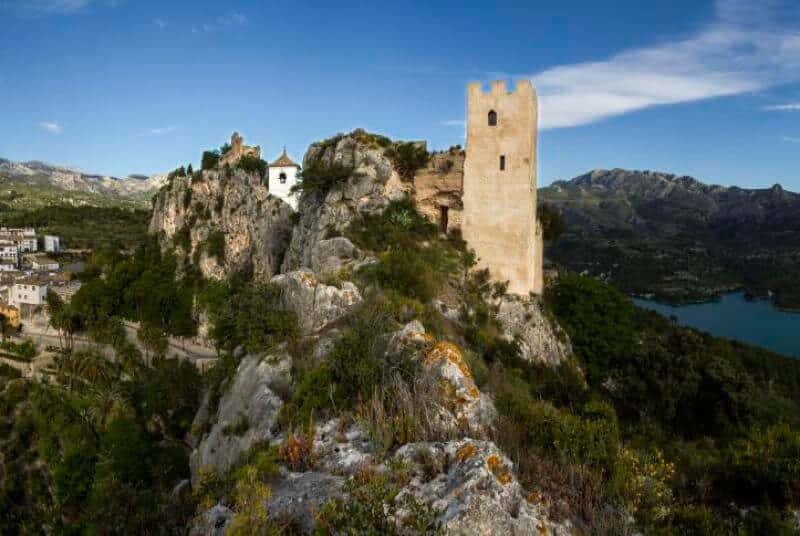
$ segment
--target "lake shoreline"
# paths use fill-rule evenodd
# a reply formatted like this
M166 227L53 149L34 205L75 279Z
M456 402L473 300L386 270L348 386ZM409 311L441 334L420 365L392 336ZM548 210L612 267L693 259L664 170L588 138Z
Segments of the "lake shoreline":
M800 359L800 311L779 309L770 299L755 299L747 296L744 290L724 294L717 300L682 305L666 304L650 299L638 297L631 297L632 302L639 307L657 312L667 317L676 317L681 325L694 328L714 335L764 348L779 354Z
M745 300L749 302L764 302L768 303L776 310L787 313L800 314L800 305L796 306L777 305L773 297L762 297L754 296L748 293L745 287L737 287L706 299L671 300L667 299L659 299L659 295L655 293L629 293L628 296L631 300L641 300L651 302L670 307L680 307L713 303L719 303L727 295L732 294L743 293Z

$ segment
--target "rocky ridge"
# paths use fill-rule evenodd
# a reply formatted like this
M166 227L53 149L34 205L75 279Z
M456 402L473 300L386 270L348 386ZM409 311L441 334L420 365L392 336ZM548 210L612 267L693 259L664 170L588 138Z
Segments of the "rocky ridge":
M197 266L204 277L219 280L236 273L249 273L261 277L270 277L277 273L292 232L292 208L280 199L269 194L267 187L258 173L236 168L226 167L200 171L190 175L174 176L155 196L149 231L162 237L164 244L173 247L184 264L192 263Z
M527 496L514 475L514 465L490 439L498 415L491 395L478 388L464 349L456 342L432 336L420 320L413 320L382 336L380 360L407 359L422 372L414 385L397 384L424 437L387 453L374 424L363 415L372 410L366 402L355 415L338 417L315 424L309 439L305 467L283 467L269 483L270 495L263 505L276 520L290 518L305 531L312 531L318 511L330 500L347 500L347 484L365 471L387 476L399 464L407 468L410 476L399 488L394 500L397 523L412 514L405 506L410 499L434 512L436 523L448 534L494 534L498 528L508 534L528 534L535 531L568 534L572 526L552 522L532 494ZM364 133L359 131L310 146L303 165L339 166L349 173L327 191L303 191L297 217L284 202L270 196L256 174L233 167L220 167L188 176L175 176L156 197L150 231L160 236L164 247L175 248L186 266L196 265L205 278L220 279L251 267L253 276L267 280L281 291L281 306L297 315L301 340L312 363L324 363L343 330L341 324L363 304L368 289L356 285L359 268L377 262L370 252L360 250L345 235L351 223L363 214L378 214L389 204L410 194L408 183L403 183L380 148L364 141ZM207 395L190 434L192 481L196 486L209 472L222 478L241 463L246 453L260 445L287 446L293 431L280 424L281 409L290 401L297 386L292 383L295 357L284 347L242 357L236 370L214 397ZM569 356L569 345L536 305L527 299L500 304L498 318L508 338L520 340L524 358L552 365ZM197 515L190 534L223 534L237 514L230 496L217 496L218 505ZM221 234L224 241L211 248L213 234Z
M157 174L149 176L133 175L123 178L102 175L88 174L76 169L44 163L39 161L16 162L0 158L0 175L4 176L13 183L42 187L50 187L72 192L94 193L113 198L117 197L137 201L144 205L149 204L150 197L167 182L167 175Z

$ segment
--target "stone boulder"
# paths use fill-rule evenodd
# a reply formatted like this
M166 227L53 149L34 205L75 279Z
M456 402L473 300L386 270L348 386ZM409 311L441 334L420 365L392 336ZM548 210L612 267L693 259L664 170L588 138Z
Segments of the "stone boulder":
M496 318L502 326L506 340L518 339L520 345L521 357L529 362L544 363L555 367L572 355L572 349L568 336L558 324L546 316L541 298L537 297L527 297L523 298L506 295L501 300Z
M276 392L281 392L289 385L292 362L291 358L286 352L264 357L248 356L243 358L219 401L216 413L208 416L208 410L201 408L193 426L193 430L211 424L208 433L204 435L189 458L193 484L197 484L202 471L214 471L219 474L223 474L237 463L242 455L256 443L274 438L273 429L283 402ZM204 416L213 421L209 423L200 422Z
M560 536L574 533L569 523L558 524L549 520L542 506L537 503L537 494L527 495L514 476L512 463L492 442L467 439L442 443L411 443L400 448L395 455L411 466L411 480L398 494L396 502L409 495L438 512L438 520L447 535L518 535L549 534ZM402 518L409 513L401 511L398 516Z
M311 268L314 273L321 275L333 275L337 274L345 267L360 259L363 256L359 249L354 246L350 240L344 237L336 237L318 241L313 247L311 253Z
M312 271L302 269L273 277L270 282L281 289L281 300L284 308L295 313L298 320L300 331L304 336L317 332L326 326L342 318L361 302L362 298L356 286L350 282L344 282L340 288L320 282Z

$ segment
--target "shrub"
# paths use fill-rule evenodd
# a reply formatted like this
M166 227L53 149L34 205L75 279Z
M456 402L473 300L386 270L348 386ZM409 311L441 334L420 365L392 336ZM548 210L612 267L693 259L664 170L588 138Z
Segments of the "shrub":
M564 219L558 211L547 204L543 204L538 207L538 221L542 228L544 241L553 242L562 236L566 229L566 225Z
M205 244L207 253L210 257L214 257L221 263L225 261L225 245L226 245L224 232L220 230L214 230L209 233Z
M326 165L320 160L314 160L305 167L298 175L298 180L296 184L292 186L292 192L317 193L324 195L334 188L344 184L349 177L353 174L354 169L339 163L335 163L331 165Z
M221 157L219 151L214 150L212 151L205 151L202 156L201 167L202 170L210 170L216 167Z
M374 388L383 378L383 357L385 353L385 341L383 336L389 329L389 320L383 312L375 308L365 307L352 321L351 325L334 344L327 356L327 362L336 386L336 403L341 404L340 409L351 408L360 400L365 400L371 395Z
M267 162L253 155L245 155L238 161L237 166L241 169L249 173L257 173L262 180L266 177L268 166Z
M286 441L279 451L279 457L287 466L291 470L297 472L305 472L313 469L316 461L316 456L313 449L314 437L314 428L312 423L306 433L301 430L294 432L289 432Z
M377 252L385 251L392 248L403 247L407 249L418 248L422 242L433 240L438 236L438 228L417 211L413 201L409 199L391 201L381 214L363 214L351 223L345 233L360 248Z
M437 512L433 509L419 503L413 497L409 497L401 504L397 504L396 498L398 491L396 484L387 476L365 469L358 473L348 481L344 489L348 499L332 499L325 504L318 515L316 531L321 534L360 534L373 536L406 534L415 535L440 535L442 531L436 520ZM405 516L400 518L401 506L405 511Z
M759 427L753 428L746 438L739 440L730 447L728 453L728 462L724 471L724 485L744 503L770 505L782 509L800 502L800 432L785 424L763 429Z
M290 400L281 408L280 421L284 426L290 426L298 423L303 424L319 417L325 416L326 410L333 405L336 393L336 387L331 370L326 361L307 371L302 376Z
M392 162L395 169L403 180L409 182L413 181L416 171L426 165L430 159L430 155L427 151L424 146L414 142L398 142L386 150L386 155Z
M433 299L439 285L438 275L434 268L415 250L392 250L379 255L379 263L363 268L362 273L372 278L385 289L391 289L425 303Z

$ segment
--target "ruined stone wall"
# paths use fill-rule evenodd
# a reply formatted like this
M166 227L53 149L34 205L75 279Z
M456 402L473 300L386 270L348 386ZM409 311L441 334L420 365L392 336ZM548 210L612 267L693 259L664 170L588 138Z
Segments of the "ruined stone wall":
M430 220L438 225L442 225L441 218L442 212L441 207L447 207L447 231L461 229L463 218L463 205L462 201L464 166L465 152L454 149L448 152L434 154L426 167L417 171L414 181L415 200L418 210Z
M489 93L484 93L479 83L468 85L467 143L464 173L464 207L463 236L477 253L479 267L488 268L495 280L509 282L509 292L515 294L542 293L542 260L541 233L537 231L536 204L536 155L538 107L536 93L529 80L517 82L515 91L509 93L503 81L493 82ZM496 125L490 125L489 116L492 111L496 116Z
M242 137L238 133L234 132L231 139L231 149L223 155L220 161L221 165L228 164L233 165L245 156L253 156L260 159L261 157L261 151L259 146L253 147L244 145Z

